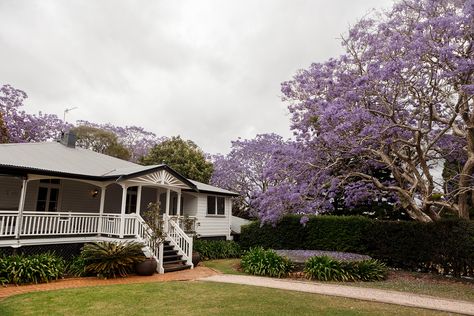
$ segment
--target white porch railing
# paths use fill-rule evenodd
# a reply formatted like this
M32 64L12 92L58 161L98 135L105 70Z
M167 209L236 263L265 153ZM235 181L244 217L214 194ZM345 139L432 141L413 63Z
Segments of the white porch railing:
M98 216L94 214L82 213L66 213L62 212L54 213L24 212L22 218L20 233L20 236L40 236L63 235L77 235L98 234Z
M120 236L120 226L122 218L120 214L114 214L106 213L101 215L96 213L56 212L51 212L47 213L41 212L23 212L21 223L19 221L19 215L17 211L0 211L0 237L7 237L24 236L28 237L37 236L89 235L102 234L114 237ZM126 214L124 218L124 237L136 236L136 214Z
M182 257L187 260L187 264L193 267L192 260L193 239L186 234L179 226L176 222L171 219L168 215L164 214L163 217L165 219L165 223L168 227L165 228L169 240L171 244L177 248L179 253L184 256Z
M172 220L178 224L179 228L188 234L194 234L198 225L197 217L193 216L181 216L171 215L170 218Z
M0 211L0 237L14 237L16 234L16 227L18 219L18 212L14 211Z
M121 224L122 218L120 214L109 214L60 212L53 212L49 213L41 212L22 212L21 221L18 211L4 211L0 210L0 238L3 240L21 240L21 236L30 238L37 237L45 238L50 237L62 237L69 238L77 236L98 235L105 235L116 238L120 238L121 234ZM138 214L126 214L124 217L123 236L135 238L144 243L158 261L160 274L164 272L163 267L163 243L156 244L151 237L151 230L143 219ZM167 215L164 215L165 224L165 231L170 244L174 246L192 268L192 254L193 242L192 237L188 236L180 227L178 223Z
M163 262L160 258L163 258L163 242L157 245L155 241L152 237L152 232L150 228L144 220L138 215L136 219L137 221L137 236L148 248L152 253L154 257L158 262L158 273L164 273Z

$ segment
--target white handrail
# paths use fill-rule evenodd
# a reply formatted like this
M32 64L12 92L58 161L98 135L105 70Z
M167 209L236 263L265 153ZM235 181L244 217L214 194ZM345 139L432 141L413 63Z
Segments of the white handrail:
M186 259L188 265L190 265L193 269L192 256L193 240L182 230L176 222L170 219L169 215L165 214L162 216L165 220L165 225L167 225L167 235L169 238L171 244L177 248L179 253Z
M158 263L158 271L160 274L164 273L163 262L163 243L161 242L157 245L156 241L152 237L153 233L151 229L145 221L141 216L137 214L136 217L138 230L136 233L138 237L147 247L152 253L154 257Z

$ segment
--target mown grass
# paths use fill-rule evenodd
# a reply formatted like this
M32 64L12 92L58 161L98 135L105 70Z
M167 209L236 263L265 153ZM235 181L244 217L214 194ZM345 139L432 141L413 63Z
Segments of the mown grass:
M243 272L238 270L240 267L240 259L216 259L218 260L214 260L204 261L200 263L202 265L218 271L225 274L234 274L241 275L246 274Z
M455 299L469 301L474 301L474 282L462 282L458 280L452 280L445 277L426 274L427 273L403 272L394 271L390 273L389 277L386 281L370 282L326 282L333 284L392 290L397 291L408 292L445 298ZM225 274L245 274L238 270L240 259L223 259L221 260L212 260L200 263Z
M115 316L122 315L448 315L444 313L386 304L369 302L297 292L250 286L193 281L188 281L104 286L31 293L10 297L0 302L0 316L21 315L111 315Z

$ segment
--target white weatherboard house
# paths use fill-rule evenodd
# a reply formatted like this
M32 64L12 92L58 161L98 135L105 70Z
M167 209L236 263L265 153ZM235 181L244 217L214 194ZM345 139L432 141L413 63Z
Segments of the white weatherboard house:
M75 147L75 136L66 132L60 142L0 144L0 247L14 247L122 240L137 240L143 242L158 261L159 273L192 266L192 236L187 234L192 230L199 237L207 237L231 239L231 223L232 198L236 193L187 179L166 165L143 166L84 149ZM150 202L159 202L167 237L167 244L158 246L152 244L147 226L142 217Z

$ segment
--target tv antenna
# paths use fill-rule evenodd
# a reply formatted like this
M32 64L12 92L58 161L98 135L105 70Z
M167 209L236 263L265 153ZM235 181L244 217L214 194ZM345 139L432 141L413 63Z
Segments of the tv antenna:
M79 107L74 107L70 108L66 108L64 111L63 116L63 121L66 122L66 114L73 110L77 109Z

